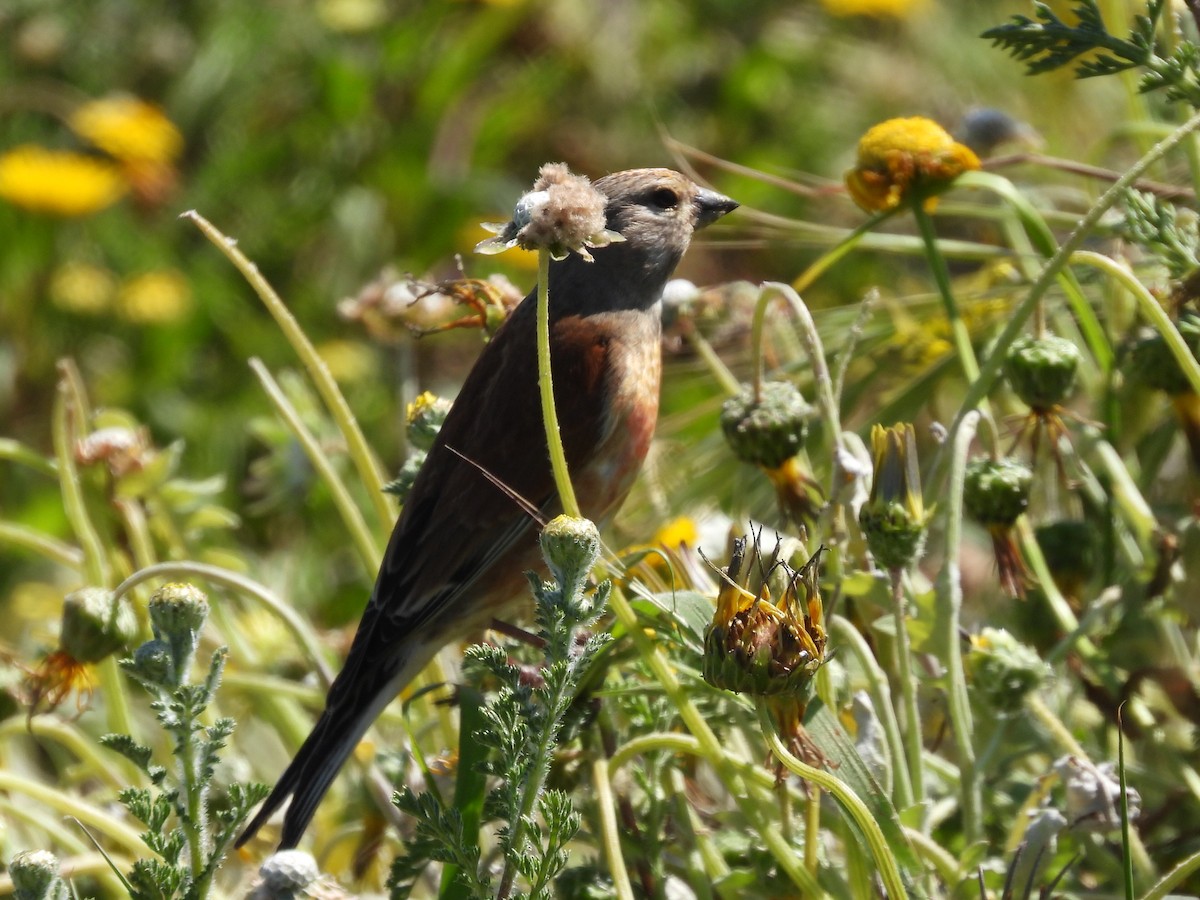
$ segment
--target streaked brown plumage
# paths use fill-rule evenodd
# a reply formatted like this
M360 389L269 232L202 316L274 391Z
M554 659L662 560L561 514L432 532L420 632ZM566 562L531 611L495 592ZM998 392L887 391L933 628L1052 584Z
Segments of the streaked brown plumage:
M540 567L536 523L511 496L520 495L548 519L562 511L551 473L538 396L535 345L535 297L531 292L487 346L469 374L406 500L344 667L329 691L324 713L237 844L244 844L291 794L279 846L295 846L340 767L376 716L447 641L481 629L525 596L524 570ZM574 255L550 265L551 354L556 404L568 467L583 514L602 524L628 494L652 439L657 412L660 370L660 295L695 231L735 208L737 204L666 168L619 171L594 183L607 199L607 225L626 239L594 251L591 264Z

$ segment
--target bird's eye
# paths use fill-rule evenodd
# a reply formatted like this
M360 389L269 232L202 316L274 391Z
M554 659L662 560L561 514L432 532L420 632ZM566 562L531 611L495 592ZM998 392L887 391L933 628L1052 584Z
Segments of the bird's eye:
M677 194L674 190L667 188L661 188L654 191L650 198L652 203L657 207L664 210L675 208L679 202L679 198Z

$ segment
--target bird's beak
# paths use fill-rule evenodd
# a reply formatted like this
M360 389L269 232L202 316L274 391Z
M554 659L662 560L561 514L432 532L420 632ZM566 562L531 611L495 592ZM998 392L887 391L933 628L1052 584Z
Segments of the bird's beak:
M717 192L702 188L698 191L696 202L699 211L695 227L697 230L705 227L740 206L737 202Z

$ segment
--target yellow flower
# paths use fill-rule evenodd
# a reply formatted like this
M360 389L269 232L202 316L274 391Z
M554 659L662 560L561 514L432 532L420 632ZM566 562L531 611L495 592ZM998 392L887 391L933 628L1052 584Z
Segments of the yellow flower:
M919 558L923 550L925 534L931 511L924 509L913 425L906 423L889 428L874 424L871 435L874 463L874 475L869 501L860 510L860 523L872 554L880 566L890 571L906 569Z
M819 551L797 572L781 561L773 561L764 570L761 561L757 569L769 578L777 570L783 575L781 597L775 601L766 582L751 591L739 581L748 543L744 538L736 541L730 564L723 576L713 620L706 632L702 676L713 686L734 692L761 695L787 694L798 697L804 696L817 670L825 661L826 634L823 621L823 604L818 581ZM756 537L750 569L752 576L760 553Z
M668 549L677 549L684 546L694 547L698 545L699 535L695 521L691 517L681 516L662 526L655 532L651 544L660 545Z
M182 274L172 268L148 272L131 278L121 286L117 303L118 315L134 324L162 324L177 321L187 314L191 308L192 298L190 285Z
M822 0L823 7L832 15L848 17L857 15L879 17L889 16L897 18L906 18L927 5L926 0Z
M178 158L183 146L183 138L176 126L164 115L160 108L131 96L117 95L85 103L74 111L68 121L73 131L107 153L124 162L147 162L168 163Z
M60 309L79 314L97 314L109 309L116 291L116 283L112 272L106 268L83 262L72 262L59 267L52 276L49 288L50 301Z
M847 189L860 207L870 212L890 210L913 198L923 201L928 210L937 202L931 194L945 187L963 172L980 168L980 161L973 151L956 141L939 125L926 117L890 119L869 129L859 142L856 166L845 174Z
M116 165L73 152L51 150L34 145L21 145L0 155L0 198L29 210L67 217L91 215L117 201L127 188Z

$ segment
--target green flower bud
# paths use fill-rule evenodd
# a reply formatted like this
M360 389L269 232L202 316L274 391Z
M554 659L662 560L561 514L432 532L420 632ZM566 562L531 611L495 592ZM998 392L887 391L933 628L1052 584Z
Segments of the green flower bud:
M155 637L169 644L176 683L181 684L186 681L194 653L199 643L201 629L210 609L205 594L194 586L184 583L170 583L156 590L149 602L149 613Z
M825 659L826 633L823 624L823 605L818 582L818 555L814 555L800 571L794 571L781 562L777 564L786 578L779 602L772 601L769 588L763 585L755 595L738 582L746 547L745 538L735 542L735 550L719 593L714 618L706 632L702 675L712 686L738 693L748 693L758 696L803 694Z
M176 672L171 645L166 641L155 639L144 643L135 650L131 659L122 661L122 666L133 676L144 683L164 687L176 687L181 682L176 677Z
M1005 362L1005 373L1013 389L1023 402L1036 411L1046 411L1064 403L1074 389L1081 353L1073 342L1056 336L1038 338L1024 336L1016 339L1011 346Z
M451 407L451 401L436 396L429 392L424 392L407 406L407 427L406 432L409 440L418 450L429 451Z
M755 401L753 386L745 385L740 394L725 401L720 418L722 430L728 443L737 457L745 462L761 466L769 470L777 468L797 454L803 448L811 409L795 386L789 382L762 382L761 387L761 400Z
M60 863L55 855L47 851L38 850L21 852L14 856L9 865L9 873L12 880L16 900L66 900L69 896L66 884L60 878Z
M60 637L60 646L71 658L80 663L96 663L119 651L135 638L137 627L136 618L127 599L115 600L111 592L100 588L89 587L70 593L64 600Z
M1034 533L1055 583L1064 594L1071 597L1078 597L1083 586L1089 581L1100 565L1101 537L1095 524L1080 520L1062 520L1038 527Z
M859 520L870 551L878 564L889 571L906 569L918 559L923 551L926 528L932 511L924 509L915 443L915 433L911 424L905 424L886 429L876 424L872 430L874 474L869 501L861 508Z
M1156 331L1146 331L1134 344L1131 350L1129 368L1133 378L1153 389L1160 390L1172 396L1195 392L1171 350L1162 336ZM1176 323L1181 335L1191 350L1193 357L1200 357L1200 317L1193 315L1185 315Z
M1001 713L1012 713L1020 709L1026 696L1042 684L1048 673L1048 668L1035 651L1020 642L1004 629L984 628L980 634L971 638L971 647L964 660L973 689L983 696L992 708Z
M542 551L550 571L565 593L572 592L585 581L600 554L600 539L598 529L589 519L560 515L548 523L543 530L540 539Z
M1023 463L1013 458L994 460L987 458L980 458L970 462L966 468L964 488L964 506L969 515L985 526L1007 528L1013 525L1028 505L1033 472Z

